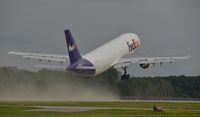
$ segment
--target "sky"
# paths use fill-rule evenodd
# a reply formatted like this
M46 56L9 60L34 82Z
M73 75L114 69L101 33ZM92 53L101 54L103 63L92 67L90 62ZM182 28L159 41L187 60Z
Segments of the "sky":
M86 53L124 33L132 32L137 34L141 41L141 46L136 55L136 57L148 57L171 56L180 56L191 55L190 60L184 60L176 61L172 64L157 65L146 70L140 68L138 64L131 65L127 71L133 76L157 76L180 75L200 75L200 56L199 47L200 41L199 37L200 31L200 0L16 0L0 0L0 66L16 66L21 69L35 70L32 64L41 64L35 61L28 62L18 56L8 55L7 52L11 50L26 52L57 54L67 54L67 51L64 34L64 29L70 29L77 44L82 54L86 54Z

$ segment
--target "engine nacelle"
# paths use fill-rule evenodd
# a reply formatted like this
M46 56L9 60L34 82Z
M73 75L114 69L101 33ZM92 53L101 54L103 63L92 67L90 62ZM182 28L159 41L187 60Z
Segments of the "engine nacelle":
M141 69L142 68L145 69L149 68L150 64L148 63L144 63L140 64Z

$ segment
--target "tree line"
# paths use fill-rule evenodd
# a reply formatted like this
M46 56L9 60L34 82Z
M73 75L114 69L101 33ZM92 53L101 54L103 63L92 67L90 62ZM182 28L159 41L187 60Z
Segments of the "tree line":
M69 80L75 82L79 82L84 83L88 85L93 84L109 87L114 92L118 93L121 97L123 100L127 97L137 99L148 97L152 97L152 98L156 97L160 98L167 97L196 98L200 98L200 76L171 76L163 77L159 76L155 77L133 77L128 80L120 80L120 73L114 69L112 68L106 71L100 75L92 78L82 78L80 77L65 71L61 71L47 70L44 69L37 72L32 72L30 71L17 69L16 67L0 67L0 94L6 91L5 88L8 87L12 87L13 84L31 83L33 83L37 85L35 86L42 88L48 80L57 79L58 79L64 82L68 82Z

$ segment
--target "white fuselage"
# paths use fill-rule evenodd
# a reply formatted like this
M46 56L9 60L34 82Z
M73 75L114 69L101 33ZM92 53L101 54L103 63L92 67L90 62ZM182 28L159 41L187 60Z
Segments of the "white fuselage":
M132 33L125 33L103 45L90 52L85 55L84 54L84 58L90 61L94 66L96 71L95 75L97 75L105 71L111 67L116 61L125 55L129 54L133 54L136 49L140 46L140 40L136 34ZM134 48L131 49L128 45L129 44L133 44L133 38L137 43L137 45L133 45Z

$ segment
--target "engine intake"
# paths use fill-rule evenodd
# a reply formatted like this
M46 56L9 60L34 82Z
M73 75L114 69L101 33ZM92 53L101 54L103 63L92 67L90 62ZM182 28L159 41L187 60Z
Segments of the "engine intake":
M149 68L150 64L148 63L144 63L140 64L141 69L142 68L145 69Z

